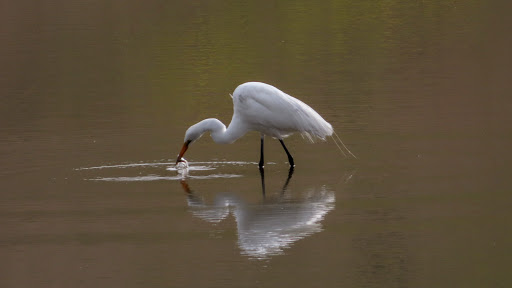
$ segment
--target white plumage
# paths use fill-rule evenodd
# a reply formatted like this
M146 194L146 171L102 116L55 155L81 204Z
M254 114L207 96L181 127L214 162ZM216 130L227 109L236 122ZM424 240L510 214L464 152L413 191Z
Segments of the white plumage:
M266 135L281 139L290 135L295 132L299 132L313 142L315 136L324 140L326 136L331 136L333 132L332 126L321 117L318 113L305 103L285 93L273 86L264 83L256 82L248 82L238 86L233 93L234 113L231 123L238 121L244 123L247 129L258 131Z
M182 157L190 144L199 138L204 133L209 131L213 140L217 143L226 144L232 143L250 131L261 131L261 154L259 166L263 168L263 140L265 135L279 139L288 157L290 167L294 166L293 159L282 139L296 132L300 133L306 138L313 142L315 137L325 140L325 136L331 136L334 132L332 126L307 104L285 93L271 85L259 82L248 82L238 86L233 93L234 114L228 128L220 121L214 118L206 119L190 127L185 134L185 142L176 162L182 161Z

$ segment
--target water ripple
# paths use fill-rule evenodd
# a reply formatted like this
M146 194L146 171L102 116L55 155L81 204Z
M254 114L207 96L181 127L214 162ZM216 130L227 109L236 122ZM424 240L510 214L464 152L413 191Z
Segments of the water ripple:
M200 179L235 178L242 177L242 175L235 174L217 173L205 175L189 175L189 171L211 171L223 166L236 165L253 165L253 162L231 161L211 161L207 162L189 162L189 166L186 170L180 169L176 169L174 162L145 162L107 165L102 165L87 167L80 167L73 170L78 171L111 170L115 171L118 170L126 171L135 169L136 176L129 176L125 175L119 176L97 176L97 175L86 177L83 180L96 181L119 182L136 182L159 181L172 181L181 180L185 178L194 179ZM145 175L140 175L143 173L137 170L142 169L146 170L151 169L151 173ZM168 171L173 171L179 173L176 175L164 175ZM163 168L165 171L162 170L162 166L168 166Z

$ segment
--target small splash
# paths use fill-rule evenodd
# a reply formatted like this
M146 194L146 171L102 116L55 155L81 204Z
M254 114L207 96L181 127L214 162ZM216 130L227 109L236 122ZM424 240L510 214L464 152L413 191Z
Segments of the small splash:
M187 168L183 168L175 166L170 166L165 169L168 171L175 171L179 173L187 170L188 171L202 171L215 170L216 168L209 166L188 166Z
M181 158L181 161L177 162L175 166L176 170L180 171L181 170L188 169L189 167L188 162L185 158Z

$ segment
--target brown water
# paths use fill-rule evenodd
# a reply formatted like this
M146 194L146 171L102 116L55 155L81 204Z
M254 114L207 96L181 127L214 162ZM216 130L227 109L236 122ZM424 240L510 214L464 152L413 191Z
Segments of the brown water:
M0 184L0 287L510 287L512 252L510 222L511 99L511 22L506 14L510 7L479 1L353 1L253 3L202 1L193 4L165 1L96 1L85 3L73 1L10 1L0 7ZM286 158L278 142L267 138L264 189L256 164L259 158L259 133L250 133L232 145L216 145L207 135L192 145L186 155L191 166L187 174L179 173L172 166L187 127L204 118L215 117L229 123L233 105L228 94L245 81L266 81L308 103L329 121L358 159L343 158L332 141L310 145L296 135L285 140L298 165L289 179Z

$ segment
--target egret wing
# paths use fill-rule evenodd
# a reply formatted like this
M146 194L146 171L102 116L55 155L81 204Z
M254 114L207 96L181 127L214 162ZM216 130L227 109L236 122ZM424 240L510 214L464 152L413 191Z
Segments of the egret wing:
M234 104L234 114L250 126L251 129L259 131L271 136L279 138L285 137L295 132L299 132L313 142L313 136L323 139L327 136L332 135L332 126L327 122L315 111L309 106L303 102L293 97L270 85L262 83L252 82L250 85L242 84L235 90L233 98Z

